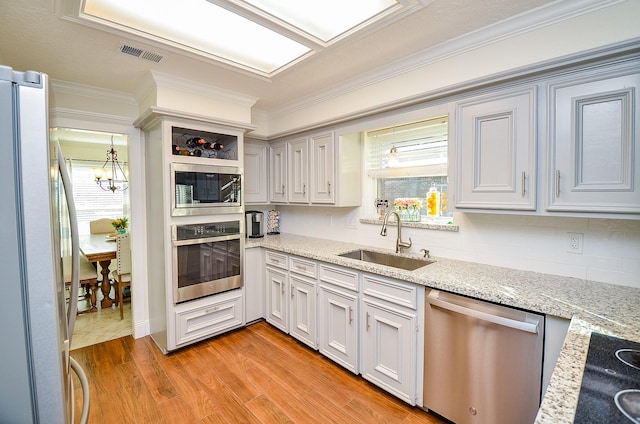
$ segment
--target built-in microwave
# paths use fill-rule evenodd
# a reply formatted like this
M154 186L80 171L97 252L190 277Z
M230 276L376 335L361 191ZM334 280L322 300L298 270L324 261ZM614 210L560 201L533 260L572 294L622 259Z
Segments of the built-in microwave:
M243 213L242 196L242 173L240 168L221 166L178 163L171 163L172 212L172 216L201 215L211 215L225 213Z

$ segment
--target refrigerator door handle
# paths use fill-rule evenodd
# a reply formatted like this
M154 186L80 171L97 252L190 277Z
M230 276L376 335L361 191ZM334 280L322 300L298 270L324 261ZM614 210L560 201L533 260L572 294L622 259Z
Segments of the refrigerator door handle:
M428 296L427 301L432 305L457 313L493 323L499 325L527 332L537 334L538 332L538 321L534 322L529 322L519 321L487 313L448 302L438 298L438 292L434 290Z
M58 161L58 165L65 194L69 214L71 237L72 267L70 296L69 307L67 310L67 321L69 344L70 347L74 327L77 310L77 301L79 290L79 240L77 222L77 215L73 198L73 192L72 181L68 172L60 145L56 142Z

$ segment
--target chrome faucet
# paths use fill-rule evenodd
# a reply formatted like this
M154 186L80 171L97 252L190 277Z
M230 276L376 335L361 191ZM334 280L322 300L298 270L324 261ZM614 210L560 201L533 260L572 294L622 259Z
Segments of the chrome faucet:
M387 236L387 223L390 215L395 213L397 225L397 233L396 248L395 252L398 253L403 249L408 249L412 246L412 242L410 237L408 243L402 241L401 232L401 222L399 214L395 211L389 211L385 216L383 221L382 228L380 234L382 236Z

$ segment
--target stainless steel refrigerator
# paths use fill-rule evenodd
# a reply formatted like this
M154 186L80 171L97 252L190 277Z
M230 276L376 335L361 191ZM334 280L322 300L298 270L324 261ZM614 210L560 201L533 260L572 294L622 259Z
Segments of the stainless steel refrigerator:
M59 146L49 142L47 75L36 72L17 72L6 66L0 66L0 266L2 272L0 291L2 302L0 309L0 423L68 423L78 421L74 416L74 391L71 370L75 371L81 383L83 408L79 421L85 420L89 405L87 380L83 371L69 354L77 306L79 252L71 186ZM70 300L66 302L62 268L60 222L62 202L66 202L70 216L72 261L73 265Z

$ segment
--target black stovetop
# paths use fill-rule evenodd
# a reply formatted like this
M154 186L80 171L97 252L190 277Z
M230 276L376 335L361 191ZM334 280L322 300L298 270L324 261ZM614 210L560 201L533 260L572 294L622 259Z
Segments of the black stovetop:
M640 343L630 341L597 333L592 333L575 417L575 424L592 423L623 424L640 423L640 357ZM627 410L627 415L619 409L618 404Z

